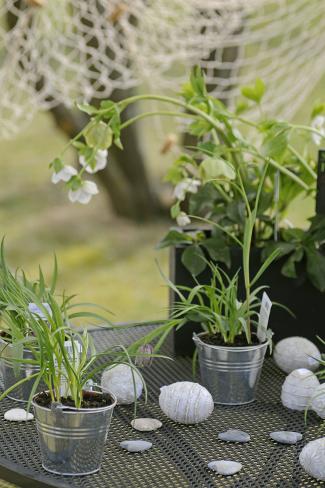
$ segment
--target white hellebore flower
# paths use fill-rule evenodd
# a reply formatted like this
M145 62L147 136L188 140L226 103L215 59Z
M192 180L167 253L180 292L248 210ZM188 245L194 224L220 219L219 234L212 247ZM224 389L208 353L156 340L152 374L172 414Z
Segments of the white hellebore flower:
M188 215L184 212L180 212L176 219L178 226L183 227L191 223L191 221Z
M38 317L43 320L47 320L47 315L34 303L32 302L28 304L28 308L32 315ZM42 305L47 311L50 316L52 316L52 311L50 305L47 303L42 303Z
M105 150L98 150L96 154L95 159L96 162L94 167L91 167L89 163L88 163L83 155L82 154L79 158L79 162L81 166L85 167L87 172L91 174L93 174L105 168L107 164L107 160L108 152L105 148Z
M198 189L201 184L202 183L198 180L189 178L186 178L176 185L175 189L174 190L174 197L181 201L183 201L185 198L187 192L192 193L197 193Z
M322 134L322 136L318 134L314 133L312 133L312 137L315 144L319 146L320 146L322 142L323 142L325 146L325 116L321 115L317 115L313 120L311 126Z
M70 188L68 196L70 201L74 203L74 202L78 202L84 204L88 204L92 197L93 196L99 193L97 185L93 182L88 180L85 180L77 190L71 190Z
M77 170L73 167L69 165L65 165L58 173L54 172L51 179L52 183L56 184L61 181L68 182L71 178L73 176L77 175Z

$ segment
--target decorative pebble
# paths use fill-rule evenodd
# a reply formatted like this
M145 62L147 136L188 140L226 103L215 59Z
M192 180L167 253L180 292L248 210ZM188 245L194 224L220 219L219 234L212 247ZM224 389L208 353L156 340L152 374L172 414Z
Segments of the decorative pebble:
M321 481L325 481L325 437L323 437L310 442L304 447L300 454L299 459L301 465L308 474L313 477Z
M207 419L211 414L214 408L214 403L211 395L207 389L199 384L197 383L184 381L182 382L177 382L167 386L163 386L160 390L159 403L161 409L167 416L176 422L187 424L193 424L201 422Z
M295 444L303 438L302 434L297 432L285 431L276 431L271 433L270 432L270 437L275 441L279 443L286 444Z
M316 375L309 370L304 368L300 368L293 371L288 375L283 384L282 387L281 399L284 406L293 410L303 411L310 403L311 399L320 383Z
M325 383L323 383L315 389L312 399L311 407L317 414L317 415L323 419L325 419Z
M145 432L154 431L162 427L162 422L156 419L152 418L138 418L131 421L131 424L134 429Z
M142 393L143 385L141 377L139 373L133 369L133 375L132 373L132 369L129 365L123 364L118 365L104 371L101 380L101 385L104 391L108 391L116 396L118 404L130 404L140 397Z
M212 470L217 472L217 473L222 475L227 476L233 475L239 472L242 468L242 464L238 462L226 460L218 460L216 461L212 461L208 463L208 467Z
M247 433L240 430L234 429L228 429L227 431L219 433L218 436L219 439L224 441L245 443L250 441L250 435Z
M20 408L15 408L7 411L4 415L5 420L11 421L20 422L28 421L34 419L34 415Z
M312 371L316 371L319 366L319 359L321 359L321 355L319 350L313 342L303 337L294 336L283 339L276 344L273 357L275 362L280 369L286 373L290 373L294 370L300 368L305 368Z
M149 449L152 447L152 443L147 441L141 440L125 440L127 441L123 441L120 443L120 447L130 452L141 452Z

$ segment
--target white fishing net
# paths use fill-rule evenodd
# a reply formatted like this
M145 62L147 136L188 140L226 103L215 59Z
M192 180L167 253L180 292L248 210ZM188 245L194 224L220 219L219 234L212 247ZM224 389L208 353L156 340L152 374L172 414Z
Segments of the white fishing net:
M239 92L239 86L253 81L257 76L264 79L269 87L265 105L268 110L287 117L295 111L324 72L325 50L325 0L124 0L2 0L0 4L0 137L10 137L29 121L37 110L46 109L61 102L70 107L77 99L87 100L108 97L115 88L129 88L143 84L152 91L177 89L180 81L185 79L191 66L198 64L206 68L209 85L216 95L231 103Z

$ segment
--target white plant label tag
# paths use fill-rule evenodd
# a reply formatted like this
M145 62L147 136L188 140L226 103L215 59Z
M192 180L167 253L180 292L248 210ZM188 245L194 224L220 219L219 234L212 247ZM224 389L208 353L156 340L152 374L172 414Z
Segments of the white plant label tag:
M257 336L260 342L264 342L267 338L267 329L271 310L272 306L272 302L268 296L264 291L262 298L261 306L260 309L258 326L257 331Z
M65 348L67 352L69 358L73 364L74 369L78 366L80 360L80 356L82 349L81 344L76 340L72 341L65 341ZM61 397L66 397L70 395L70 390L67 379L65 375L66 373L65 369L63 369L61 378L60 387L60 393Z

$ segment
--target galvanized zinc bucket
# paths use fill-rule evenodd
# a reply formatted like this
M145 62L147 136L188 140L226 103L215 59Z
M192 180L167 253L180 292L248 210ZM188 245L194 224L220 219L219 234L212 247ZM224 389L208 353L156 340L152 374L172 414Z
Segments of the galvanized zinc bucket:
M113 403L109 406L97 408L81 409L66 407L51 409L38 405L35 401L36 395L32 401L40 443L43 468L52 473L71 476L87 475L97 472L100 468L104 448L114 408L117 402L115 396L110 393Z
M30 351L25 349L20 345L12 344L0 339L0 368L3 380L4 390L5 391L21 380L30 376L36 373L40 370L38 365L27 364L18 362L12 360L20 358L25 359L34 359L33 353ZM27 402L30 396L35 380L31 379L18 386L12 390L8 397L16 401L23 402ZM44 389L44 384L39 383L37 391Z
M216 404L233 405L238 405L250 403L254 401L261 371L268 343L242 347L236 347L218 346L206 344L201 340L205 333L193 334L193 340L197 347L199 360L202 384L209 390Z

